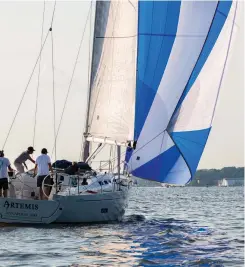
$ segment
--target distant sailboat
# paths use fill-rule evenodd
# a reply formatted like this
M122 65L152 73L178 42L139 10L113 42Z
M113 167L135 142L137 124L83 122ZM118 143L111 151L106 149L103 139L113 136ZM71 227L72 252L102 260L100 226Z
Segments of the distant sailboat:
M183 185L191 181L195 173L209 134L230 47L237 7L237 2L227 1L132 1L116 0L114 1L96 1L96 8L90 86L83 158L88 162L96 156L97 150L91 152L91 143L103 144L117 149L117 171L110 167L108 173L86 172L77 176L67 175L57 169L56 182L53 187L51 197L46 201L33 200L31 194L35 187L28 188L31 173L27 173L23 183L27 187L17 188L16 178L11 181L21 193L18 200L13 196L0 200L0 221L5 222L47 223L56 222L92 222L118 220L123 216L127 205L128 192L131 186L130 175L163 183ZM80 182L85 178L91 182L87 187ZM32 207L20 213L18 207ZM122 146L126 151L126 157L121 150Z

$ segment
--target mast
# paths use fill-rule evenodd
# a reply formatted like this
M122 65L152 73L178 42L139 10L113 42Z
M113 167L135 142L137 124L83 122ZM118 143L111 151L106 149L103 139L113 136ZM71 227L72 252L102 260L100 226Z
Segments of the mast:
M94 57L95 36L95 25L97 14L97 2L96 0L95 9L94 25L93 36L92 54L92 56L90 68L90 75L89 88L87 105L86 120L85 125L85 129L84 136L85 140L83 146L83 155L82 157L84 162L88 159L89 155L89 141L87 141L88 131L89 114L90 102L91 97L92 81L92 69ZM92 11L91 12L92 14Z
M118 173L118 178L120 181L120 162L121 158L120 160L121 154L121 148L118 144L117 147L117 152L118 166L117 165Z

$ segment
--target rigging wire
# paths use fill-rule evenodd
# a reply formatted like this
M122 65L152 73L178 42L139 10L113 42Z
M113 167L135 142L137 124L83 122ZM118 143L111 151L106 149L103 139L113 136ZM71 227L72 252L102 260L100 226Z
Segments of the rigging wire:
M53 11L51 22L51 29L53 25L55 11L56 7L56 0L55 1Z
M29 85L34 72L37 64L39 60L41 53L46 42L47 38L49 34L49 30L45 38L45 40L42 47L40 51L37 59L34 66L31 74L28 81L24 91L23 93L20 101L16 112L13 120L12 121L11 125L8 132L4 143L2 149L3 150L5 146L11 131L17 116L22 103L27 90Z
M91 5L90 20L89 37L89 45L88 62L88 90L92 89L91 88L91 79L90 79L92 72L91 65L92 67L91 56L91 44L92 26L92 2L91 0ZM79 161L81 161L83 156L84 145L85 141L84 135L82 134L82 138L81 142L80 151ZM85 132L86 125L84 125L83 133ZM88 112L85 113L88 115ZM88 93L89 95L89 92ZM88 101L87 102L88 104Z
M51 24L50 30L51 32L51 38L52 56L52 82L53 100L53 115L54 139L54 144L55 156L55 160L56 162L57 155L56 138L56 110L55 93L55 84L54 67L54 48L53 31L53 26L54 14L56 6L56 0L55 2L53 12L53 14Z
M135 153L139 151L149 144L162 134L165 134L163 133L167 130L164 130L162 131L151 139L146 143L140 147L139 147L133 151L133 154L130 156L132 157ZM126 155L127 151L127 148L124 153L123 151L120 155L122 155L120 156ZM115 156L112 160L114 163L117 159L117 156ZM104 163L106 164L102 165L102 167L106 167L104 166L108 165L108 163Z
M115 158L116 158L116 146L114 146L113 149L112 159ZM115 161L110 160L112 161L112 168L114 171L115 167ZM123 152L122 151L122 153L123 153Z
M3 145L2 150L4 150L6 144L9 137L11 131L15 122L17 116L21 106L26 93L35 70L38 63L43 49L49 35L50 30L48 30L47 34L46 34L44 42L39 52L38 56L36 60L30 76L28 80L27 84L23 93L20 101L16 111L15 115L13 119L6 137ZM54 5L53 15L52 13L51 28L53 22L55 11L55 7ZM56 2L55 3L56 5Z
M40 57L39 61L38 76L38 82L37 86L36 101L35 113L34 122L33 140L33 147L35 147L35 143L36 127L36 121L37 117L38 103L39 90L40 80L40 76L41 60L41 54ZM44 25L45 13L45 0L44 0L43 11L42 24L41 41L41 46L42 48L43 36Z
M109 171L112 171L113 167L112 169L112 162L111 162L113 151L113 145L110 145L110 149L109 160Z
M115 162L118 158L118 156L113 157L115 158L112 158L110 162L112 163L110 164L114 164L113 165L112 169L116 169L117 166L114 165ZM106 166L110 163L108 162L104 163L102 166L101 164L101 168L107 167ZM126 154L126 150L125 152L120 153L120 156L122 156ZM125 161L123 160L120 162L122 163ZM116 150L116 148L114 154L115 155L116 153L115 154Z
M66 96L62 111L58 127L55 137L54 145L52 149L52 156L53 154L57 140L57 139L61 125L61 124L65 110L68 98L71 88L71 87L73 80L76 68L78 61L79 56L80 54L81 46L83 42L84 37L87 23L88 21L89 15L91 11L91 7L92 3L91 3L90 7L86 21L82 36L79 46L78 52L76 58L72 73L71 79L69 84Z
M93 160L101 151L105 146L105 144L102 145L102 143L99 143L99 144L93 153L89 156L85 162L88 163L92 161L90 160Z
M53 99L53 116L54 138L54 144L55 158L55 162L56 160L57 153L56 140L56 111L55 94L55 85L54 80L55 82L54 71L54 44L53 37L52 28L50 28L51 34L51 38L52 54L52 83Z
M214 115L216 108L217 103L220 92L220 91L222 84L224 75L226 68L227 63L230 49L233 35L234 33L234 29L235 23L237 12L238 0L236 3L234 16L233 19L232 24L230 37L229 39L227 51L223 68L219 84L218 91L215 101L215 103L212 115L210 126L212 125L214 117Z

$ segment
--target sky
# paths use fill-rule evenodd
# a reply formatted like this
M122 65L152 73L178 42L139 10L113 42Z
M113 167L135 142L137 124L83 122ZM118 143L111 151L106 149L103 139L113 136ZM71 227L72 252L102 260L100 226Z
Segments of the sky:
M40 50L43 10L43 2L9 2L0 2L0 31L1 35L0 50L0 66L1 122L0 147L4 144L8 132L38 56ZM232 50L229 56L229 63L226 69L211 133L209 139L198 168L221 168L225 166L244 166L244 4L240 1L236 22L236 33L232 43ZM70 2L58 1L56 5L53 27L54 74L56 129L57 129L76 58L80 41L82 37L86 19L89 11L90 2L82 1ZM90 28L86 27L80 54L57 141L57 159L78 160L80 155L87 99L89 70ZM52 47L51 38L49 35L43 50L40 68L40 75L36 132L34 146L36 150L34 158L39 155L41 148L46 147L51 153L54 142L53 88L52 79ZM5 154L12 161L29 146L33 144L36 99L38 79L38 68L36 68L5 146ZM52 15L54 3L49 1L45 5L44 38L48 31Z

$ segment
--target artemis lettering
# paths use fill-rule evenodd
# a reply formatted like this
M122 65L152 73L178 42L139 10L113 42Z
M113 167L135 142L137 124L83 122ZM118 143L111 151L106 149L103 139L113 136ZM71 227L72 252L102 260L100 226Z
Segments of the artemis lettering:
M39 209L38 204L27 204L23 203L11 202L10 203L7 201L6 202L5 200L4 207L8 209L9 208L24 209L33 210L37 210Z

